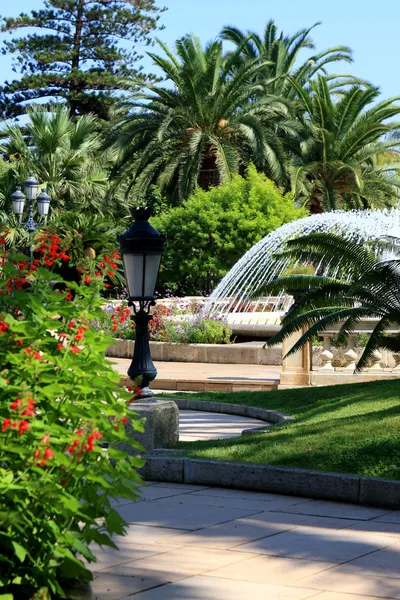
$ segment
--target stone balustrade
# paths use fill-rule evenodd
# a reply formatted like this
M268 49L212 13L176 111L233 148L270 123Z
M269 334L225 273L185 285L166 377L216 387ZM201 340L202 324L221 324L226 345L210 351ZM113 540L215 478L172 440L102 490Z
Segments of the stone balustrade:
M345 350L334 348L332 344L332 338L339 333L342 324L340 323L321 333L320 336L323 340L323 347L307 345L303 350L289 356L282 361L281 389L299 386L312 385L332 385L340 383L349 383L396 378L400 377L400 353L394 353L384 350L380 351L375 350L367 366L360 371L356 370L357 363L364 349L355 347L355 337L360 334L371 334L378 321L370 319L357 323L357 327L349 337ZM283 342L283 356L285 356L300 336L297 332ZM386 330L386 333L395 335L400 333L400 327L394 324Z

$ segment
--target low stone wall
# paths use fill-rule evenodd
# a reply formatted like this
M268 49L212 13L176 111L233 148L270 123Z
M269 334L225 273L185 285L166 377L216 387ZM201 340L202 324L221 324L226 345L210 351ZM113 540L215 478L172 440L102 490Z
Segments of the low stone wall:
M231 344L190 344L159 342L150 342L150 349L153 360L158 361L188 362L197 363L275 365L281 365L282 361L282 350L280 346L272 348L264 348L264 343L262 342ZM111 357L126 358L131 358L134 350L134 341L130 340L117 339L113 345L108 348L107 352L107 356Z
M278 366L282 365L282 348L280 344L274 347L264 348L264 342L252 342L233 344L190 344L159 342L152 341L150 347L152 358L156 361L227 364L249 364ZM114 344L107 349L107 356L121 358L131 358L133 354L135 341L131 340L116 339ZM344 358L345 348L332 348L334 367L341 367L347 365ZM393 368L396 364L390 351L381 350L382 358L381 364L382 368ZM313 346L312 366L317 369L321 364L320 357L322 346ZM363 348L355 348L358 358L362 355Z

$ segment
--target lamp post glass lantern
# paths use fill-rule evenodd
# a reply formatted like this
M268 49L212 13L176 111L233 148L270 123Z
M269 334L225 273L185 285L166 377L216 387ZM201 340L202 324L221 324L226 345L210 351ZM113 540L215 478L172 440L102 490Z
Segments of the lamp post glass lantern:
M34 175L30 174L24 184L25 192L25 196L21 191L21 187L17 186L16 191L11 195L13 213L17 216L18 221L30 235L30 255L33 259L32 235L36 230L38 226L34 219L33 212L33 205L34 201L37 201L37 210L40 217L45 220L48 216L50 204L50 198L44 189L38 196L39 184ZM29 202L29 206L28 217L26 221L22 222L22 217L26 198Z
M148 325L151 319L150 309L155 303L155 289L162 256L166 245L166 236L160 233L152 227L148 221L152 210L148 207L132 209L132 214L134 221L131 227L118 238L129 295L128 299L129 305L133 307L134 313L132 317L136 328L134 353L132 361L128 371L128 376L133 380L141 377L141 391L140 398L145 399L153 399L153 393L149 387L150 382L155 379L157 372L151 357L149 342L149 330Z
M26 196L29 201L34 200L36 200L38 192L39 184L34 175L31 173L30 175L24 183L25 191Z

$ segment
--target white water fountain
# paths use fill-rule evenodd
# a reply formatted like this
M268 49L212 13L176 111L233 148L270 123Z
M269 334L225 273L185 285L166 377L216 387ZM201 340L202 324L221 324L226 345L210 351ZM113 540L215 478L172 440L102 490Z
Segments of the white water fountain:
M254 292L267 283L282 275L289 264L288 260L274 256L282 250L287 240L312 233L337 233L347 239L357 242L372 241L387 236L399 237L400 225L400 209L370 211L372 210L344 212L338 211L311 216L286 224L265 237L256 244L236 263L227 275L223 278L206 303L205 312L226 316L229 325L244 325L253 326L270 324L272 331L279 326L281 316L286 312L292 302L292 298L282 293L277 296L254 299ZM339 265L328 265L325 275L335 276Z

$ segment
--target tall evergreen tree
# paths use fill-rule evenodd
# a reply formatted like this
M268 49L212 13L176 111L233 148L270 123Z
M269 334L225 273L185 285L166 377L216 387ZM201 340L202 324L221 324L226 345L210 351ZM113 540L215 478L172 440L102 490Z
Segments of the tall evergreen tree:
M17 18L4 18L1 30L10 33L30 27L37 28L38 32L4 42L2 54L15 54L14 68L22 74L21 79L5 83L0 89L0 110L4 117L11 117L25 112L25 101L52 99L65 99L69 104L71 116L91 112L106 120L115 98L115 91L121 89L123 77L138 75L137 62L140 58L134 48L137 43L150 44L152 31L158 28L158 21L162 10L155 5L155 0L45 0L43 9L31 11L29 15L22 12ZM130 49L121 46L121 39L132 43Z

